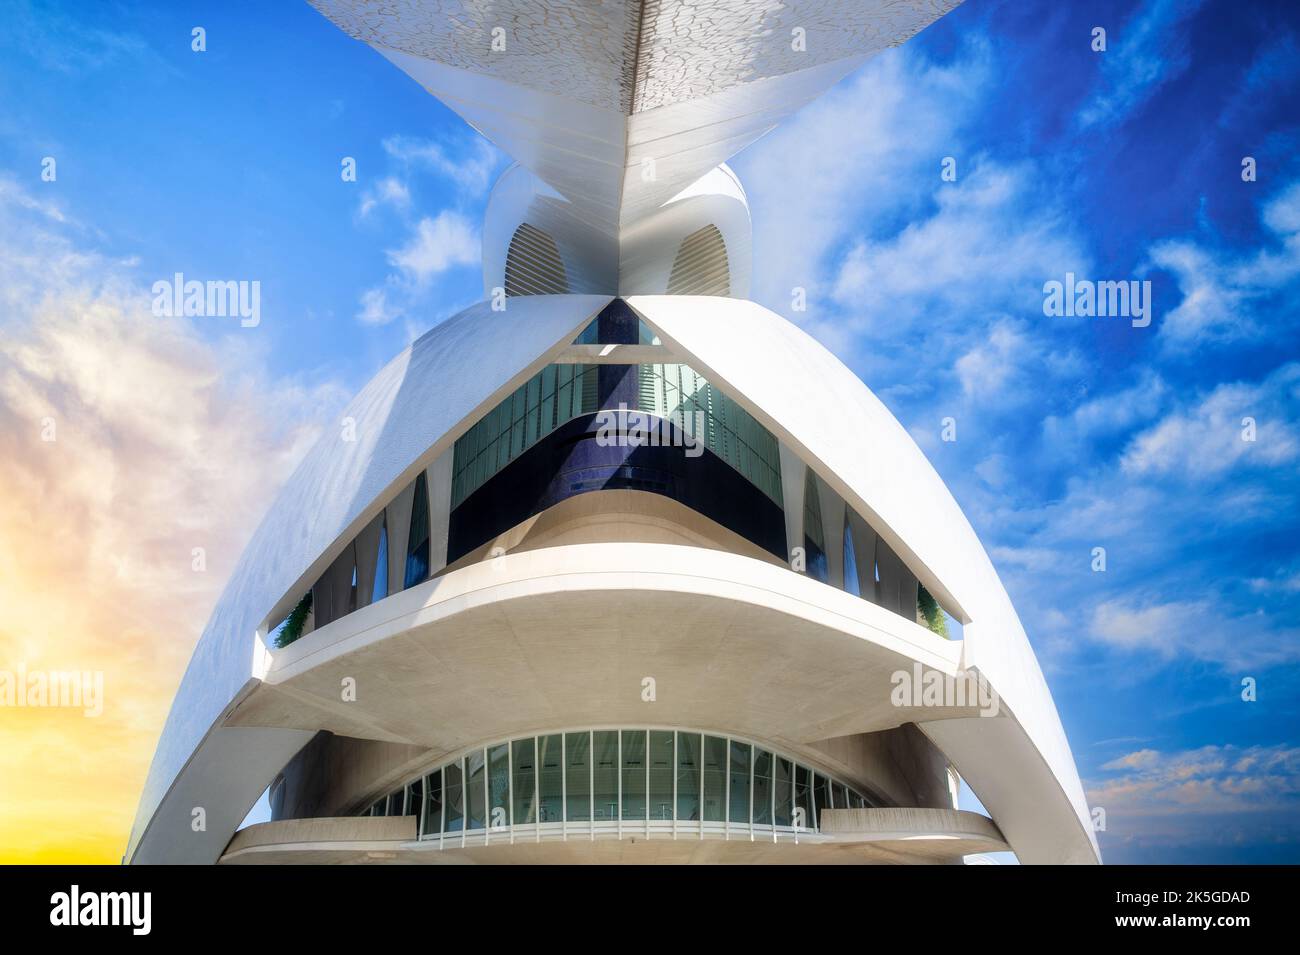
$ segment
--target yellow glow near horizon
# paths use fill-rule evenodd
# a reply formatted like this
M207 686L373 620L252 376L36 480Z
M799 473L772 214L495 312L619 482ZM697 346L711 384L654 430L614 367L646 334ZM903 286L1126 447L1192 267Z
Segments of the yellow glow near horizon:
M2 319L0 342L0 671L101 671L104 699L102 715L49 707L0 706L0 863L119 863L125 848L152 754L181 674L221 587L270 497L313 437L301 424L338 399L329 385L310 392L269 378L255 354L256 338L205 337L195 325L150 315L147 294L120 276L118 264L75 249L58 233L64 219L50 211L45 232L30 227L23 236L29 259L48 253L58 261L35 261L24 274L43 284L13 292L22 307Z

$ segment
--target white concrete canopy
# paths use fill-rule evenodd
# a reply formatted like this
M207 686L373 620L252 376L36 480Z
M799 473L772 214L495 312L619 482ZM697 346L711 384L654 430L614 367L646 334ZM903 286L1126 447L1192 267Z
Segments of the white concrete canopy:
M954 863L966 854L1005 851L1009 848L989 818L970 812L936 809L824 810L822 832L772 837L734 833L671 834L629 824L622 833L601 832L583 833L581 825L558 837L523 824L507 832L475 833L467 847L416 841L416 817L344 817L278 821L250 826L235 835L219 862L228 865L289 864L551 864L568 862L702 864L717 863L744 864L907 864Z
M901 44L954 7L960 0L607 0L400 0L379 4L356 0L309 0L345 33L371 45L492 141L580 207L591 222L604 222L610 234L651 212L690 183L735 154L880 51Z

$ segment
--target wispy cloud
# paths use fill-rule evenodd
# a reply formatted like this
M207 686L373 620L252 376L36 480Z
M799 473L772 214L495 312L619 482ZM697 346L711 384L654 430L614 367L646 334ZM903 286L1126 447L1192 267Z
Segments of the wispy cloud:
M475 137L449 145L443 142L396 134L385 139L382 145L387 154L407 169L431 171L448 179L474 195L484 192L491 181L492 175L501 161L501 154L485 139Z
M0 722L0 775L7 781L0 837L8 862L55 858L117 862L167 704L208 612L257 518L312 439L321 410L339 405L343 393L328 382L310 388L269 374L250 330L214 339L188 320L156 318L130 267L83 248L39 202L9 186L0 195L0 281L7 289L0 336L0 560L0 660L11 666L104 672L105 714L95 719L56 709L10 710ZM87 809L86 786L94 788L93 811Z
M480 252L476 230L465 216L445 209L435 217L425 217L418 222L410 239L405 245L387 253L390 263L400 269L403 275L418 284L425 284L433 277L456 265L475 265L478 261Z
M1293 362L1279 368L1259 383L1223 383L1201 400L1175 412L1134 437L1119 460L1124 473L1135 476L1161 475L1193 480L1220 476L1243 466L1270 468L1293 464L1300 456L1300 437L1294 416L1300 409L1300 363Z
M1084 128L1120 121L1151 98L1160 87L1186 70L1190 62L1184 28L1200 7L1204 0L1150 0L1145 6L1120 28L1108 30L1106 52L1097 54L1100 58L1100 77L1097 90L1078 113L1078 124Z
M1183 355L1209 344L1247 341L1278 332L1278 321L1291 322L1291 315L1283 309L1266 316L1256 313L1282 291L1293 295L1300 280L1300 180L1284 188L1263 206L1261 220L1266 230L1262 247L1247 251L1211 246L1189 238L1173 238L1155 243L1149 253L1149 266L1173 274L1182 298L1163 318L1159 326L1163 346L1172 354Z
M424 217L414 225L404 245L386 252L389 263L397 270L388 275L383 284L366 290L360 297L357 319L364 324L375 325L387 324L406 314L412 303L418 301L434 279L452 268L477 264L481 255L478 234L465 215L445 209L435 217Z
M401 244L385 251L386 260L393 270L379 283L361 292L355 317L363 325L386 325L402 318L408 327L408 337L415 337L421 329L412 320L413 310L427 311L428 297L436 279L453 269L477 264L482 253L477 228L460 207L483 198L502 155L483 138L464 136L439 141L395 134L383 140L383 147L392 162L393 170L363 191L356 214L361 221L371 217L380 207L395 211L406 233ZM453 205L433 215L419 213L418 191L414 186L422 174L454 184Z
M1107 831L1101 835L1104 852L1114 845L1122 855L1114 861L1138 861L1154 851L1180 849L1205 852L1208 847L1276 854L1258 861L1274 861L1294 853L1300 842L1300 748L1285 744L1251 746L1210 745L1189 749L1166 751L1147 748L1133 751L1103 764L1104 777L1087 781L1089 804L1106 810Z
M1192 660L1212 663L1232 671L1270 667L1300 661L1300 629L1260 611L1240 617L1225 614L1223 605L1211 600L1139 604L1127 597L1101 602L1093 609L1090 636L1099 642L1124 651L1141 651L1154 654L1166 660Z
M411 193L406 183L392 176L384 176L363 191L358 213L363 218L379 207L386 206L401 210L409 208L411 201Z

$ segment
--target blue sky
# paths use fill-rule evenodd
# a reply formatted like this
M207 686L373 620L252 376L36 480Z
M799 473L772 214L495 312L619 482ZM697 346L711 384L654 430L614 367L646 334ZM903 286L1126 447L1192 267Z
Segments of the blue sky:
M1108 810L1101 846L1109 862L1300 862L1300 623L1300 354L1296 298L1300 286L1300 9L1281 2L967 2L912 41L880 56L734 160L755 217L755 299L808 328L865 379L913 434L962 504L1003 577L1047 674L1092 804ZM478 229L487 189L508 160L379 55L347 37L304 3L35 4L10 4L0 42L0 270L10 329L40 320L31 302L56 294L117 289L127 313L159 277L260 279L263 321L256 329L200 318L184 347L211 352L215 376L239 380L228 400L262 406L259 441L237 447L246 461L279 455L286 435L321 422L411 338L481 297ZM1121 319L1043 317L1043 284L1069 272L1095 279L1150 279L1155 319L1144 329ZM341 157L357 158L358 182L340 180ZM808 289L808 311L790 311L792 287ZM191 52L191 27L206 28L207 52ZM958 440L940 441L942 418L956 419ZM57 181L40 181L45 156L57 158ZM940 179L943 157L957 159L957 181ZM1242 182L1242 157L1255 157L1257 181ZM1090 49L1094 26L1107 29L1107 51ZM1092 548L1106 548L1106 572L1091 570ZM1257 440L1242 441L1241 419L1256 419ZM1241 700L1244 677L1256 680L1258 700ZM194 509L218 506L200 491Z

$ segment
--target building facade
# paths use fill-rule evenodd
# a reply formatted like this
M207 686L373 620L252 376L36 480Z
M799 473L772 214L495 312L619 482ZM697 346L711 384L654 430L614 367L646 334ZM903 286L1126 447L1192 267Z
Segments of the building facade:
M955 862L970 854L1010 849L1024 862L1097 862L1099 857L1077 773L1048 689L1006 592L962 512L906 431L855 375L801 329L747 299L751 275L749 205L726 159L881 49L903 42L954 4L943 2L564 0L486 4L313 0L327 18L392 61L518 160L495 184L484 221L484 300L428 332L375 376L296 470L249 544L198 645L161 738L126 855L131 862ZM268 787L273 821L235 831ZM959 780L968 782L992 817L956 809Z

